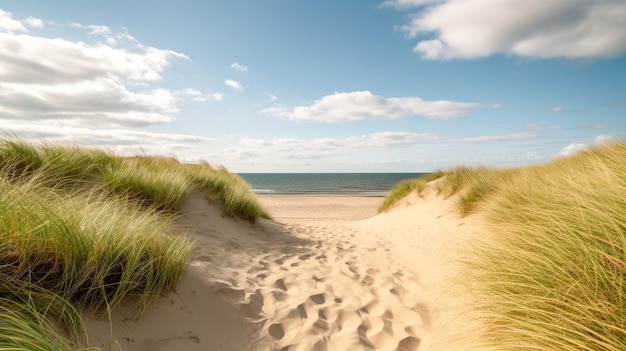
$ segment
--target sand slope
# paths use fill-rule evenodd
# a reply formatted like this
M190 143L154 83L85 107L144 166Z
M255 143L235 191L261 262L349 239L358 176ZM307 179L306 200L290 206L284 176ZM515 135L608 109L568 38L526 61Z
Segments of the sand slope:
M459 219L450 208L452 201L429 195L426 200L411 198L389 213L362 220L375 214L380 198L320 197L299 198L274 196L262 197L262 201L276 221L261 221L255 224L221 216L218 206L208 204L201 193L193 193L186 202L183 216L176 225L198 241L198 249L176 292L163 298L138 321L127 320L124 311L115 311L112 333L119 343L111 349L141 350L422 350L444 345L451 333L441 334L443 327L462 303L462 299L451 297L447 285L455 273L455 265L448 262L455 258L457 248L474 228L468 221ZM108 323L89 319L88 324L92 345L106 349L109 341Z

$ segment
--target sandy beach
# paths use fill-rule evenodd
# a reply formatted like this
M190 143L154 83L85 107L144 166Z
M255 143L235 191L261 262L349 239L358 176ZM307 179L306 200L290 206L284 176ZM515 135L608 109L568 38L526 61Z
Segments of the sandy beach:
M376 215L383 197L305 196L260 196L260 201L274 219L252 224L238 219L222 216L218 204L208 204L201 193L194 193L187 199L182 217L177 220L176 228L197 241L197 250L176 292L164 297L136 322L124 309L114 311L113 324L92 319L87 321L92 346L132 351L147 350L291 350L450 350L455 335L464 330L449 325L468 297L451 287L456 275L455 260L464 241L474 235L477 227L471 217L461 219L452 208L454 198L444 199L427 192L425 198L409 197L387 213ZM111 331L117 342L111 343Z

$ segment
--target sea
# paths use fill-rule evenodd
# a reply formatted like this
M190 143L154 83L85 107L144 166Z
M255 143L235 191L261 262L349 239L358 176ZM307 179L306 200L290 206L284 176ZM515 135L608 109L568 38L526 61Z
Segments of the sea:
M254 193L261 195L269 195L273 194L280 195L347 195L370 196L386 196L395 185L403 180L416 178L429 173L239 173L238 175L248 182Z

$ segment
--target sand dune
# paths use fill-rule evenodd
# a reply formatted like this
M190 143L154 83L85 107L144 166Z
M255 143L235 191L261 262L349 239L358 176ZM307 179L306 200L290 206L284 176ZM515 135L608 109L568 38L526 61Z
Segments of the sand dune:
M475 223L459 219L451 208L452 201L430 195L425 199L409 198L391 212L376 216L376 208L383 198L266 196L259 198L275 220L252 224L236 219L222 217L218 206L208 204L201 193L193 193L186 202L183 217L177 221L177 229L185 231L198 242L198 248L176 292L163 298L138 321L129 320L124 311L115 311L112 328L104 321L88 320L92 346L108 348L111 330L118 343L110 349L137 350L406 350L446 349L453 334L445 327L467 297L451 294L448 284L455 277L455 258L459 247L475 230Z

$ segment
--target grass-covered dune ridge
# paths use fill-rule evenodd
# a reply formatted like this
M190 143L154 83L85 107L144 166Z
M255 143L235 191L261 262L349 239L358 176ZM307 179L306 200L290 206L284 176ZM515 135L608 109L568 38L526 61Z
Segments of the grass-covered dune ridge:
M395 185L390 191L390 192L378 209L379 213L387 211L393 207L396 203L413 192L417 193L419 196L426 189L428 182L433 181L442 177L446 174L442 171L436 171L436 172L422 176L418 178L405 180Z
M180 209L187 194L194 189L203 189L208 199L221 201L226 215L238 216L252 221L267 216L244 181L222 169L214 169L207 164L187 165L170 158L140 157L122 158L102 150L62 146L33 145L17 140L2 140L0 144L0 350L74 350L89 346L79 313L90 312L103 316L125 300L134 305L138 314L147 306L175 287L189 259L194 244L181 235L171 235L172 220Z
M449 171L435 185L441 196L459 194L457 205L461 215L475 213L486 218L487 226L479 241L471 244L468 255L463 261L463 280L476 298L464 316L485 327L481 335L473 334L466 344L467 349L516 350L626 350L626 161L626 143L614 143L578 153L572 157L559 159L545 165L499 170L460 168Z

